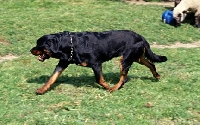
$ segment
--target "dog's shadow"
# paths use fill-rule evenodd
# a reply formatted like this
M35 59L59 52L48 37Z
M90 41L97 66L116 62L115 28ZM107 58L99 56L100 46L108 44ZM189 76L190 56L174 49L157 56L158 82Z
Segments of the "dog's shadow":
M50 90L54 89L57 86L61 84L68 84L72 85L76 87L89 86L96 88L103 88L98 84L96 83L95 78L94 76L90 76L82 74L83 75L77 76L79 77L73 76L63 75L59 77L55 83L51 86ZM114 85L115 84L119 81L119 73L104 73L104 77L106 81L107 82ZM49 80L50 76L44 75L41 76L35 78L31 78L27 80L28 83L32 83L43 84ZM128 75L128 81L126 82L130 82L129 78L130 79L140 79L144 81L149 80L153 82L155 82L159 81L152 77L143 76L145 77L140 77L133 75Z

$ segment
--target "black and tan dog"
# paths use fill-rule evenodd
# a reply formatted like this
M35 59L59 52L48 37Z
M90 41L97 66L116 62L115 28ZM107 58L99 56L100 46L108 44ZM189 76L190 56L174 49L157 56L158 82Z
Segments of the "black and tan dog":
M95 32L70 32L66 31L58 33L46 35L43 36L37 40L37 45L30 50L33 55L38 56L38 60L43 62L45 59L49 59L50 57L55 58L60 60L54 71L52 75L46 83L45 85L35 91L38 94L44 94L68 66L70 64L74 64L86 67L91 67L95 75L96 81L98 83L102 86L108 91L112 92L120 88L127 80L127 75L130 68L133 62L137 62L140 64L144 65L149 68L155 78L159 80L160 76L156 71L155 64L154 66L153 62L163 62L167 61L167 57L157 55L152 52L148 43L142 36L134 32L127 30L111 30L113 31ZM120 78L118 83L111 88L109 86L105 81L102 72L102 63L111 59L115 57L120 57Z

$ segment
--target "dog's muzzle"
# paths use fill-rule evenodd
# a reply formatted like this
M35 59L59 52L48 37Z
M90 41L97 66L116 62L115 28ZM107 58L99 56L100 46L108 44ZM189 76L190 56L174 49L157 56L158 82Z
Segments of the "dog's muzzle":
M30 51L33 55L38 56L38 60L42 62L46 61L45 60L45 59L49 59L51 57L49 55L44 52L39 50L35 47L30 50Z

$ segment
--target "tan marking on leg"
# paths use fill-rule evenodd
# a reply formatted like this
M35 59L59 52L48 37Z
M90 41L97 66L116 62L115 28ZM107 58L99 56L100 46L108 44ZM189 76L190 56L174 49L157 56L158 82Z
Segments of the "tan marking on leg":
M121 74L120 72L120 78L119 82L110 89L109 92L114 92L114 91L119 89L123 84L125 80L126 78L127 80L127 75L124 70Z
M144 65L149 68L155 78L158 79L160 78L160 76L155 70L155 68L151 65L151 61L150 63L147 59L145 59L143 55L138 59L137 63L138 62L140 64Z
M86 62L82 62L80 65L85 67L86 65L87 67L87 63Z
M143 48L143 52L142 56L144 56L145 52L145 47ZM141 57L136 61L139 63L141 62Z
M114 92L114 91L119 89L123 84L125 80L126 78L127 80L127 73L124 71L122 71L122 64L123 56L121 56L120 59L120 78L119 82L110 89L109 92Z
M111 89L110 88L110 86L105 82L102 71L102 66L101 64L101 68L100 75L99 84L105 88L107 90Z
M57 79L61 74L63 70L60 72L56 72L53 74L52 75L49 79L48 82L47 81L45 85L44 85L40 88L36 90L36 93L39 94L44 94L50 87Z
M99 84L105 88L107 90L111 89L110 88L110 86L106 83L102 74L101 73L100 81L99 79Z
M140 64L141 61L139 57L138 61Z
M120 59L119 68L120 66L120 71L122 71L122 64L123 56L121 56Z

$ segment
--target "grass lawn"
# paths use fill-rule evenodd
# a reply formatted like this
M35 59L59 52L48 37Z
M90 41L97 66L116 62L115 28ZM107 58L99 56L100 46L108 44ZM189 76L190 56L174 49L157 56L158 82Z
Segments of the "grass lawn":
M61 124L72 125L83 124L108 125L112 124L123 125L152 125L187 124L195 125L200 124L200 85L199 81L200 69L199 61L200 53L200 48L196 48L186 49L182 48L172 49L164 49L152 48L154 52L168 57L168 61L164 63L157 63L156 67L161 76L159 81L154 79L149 69L136 63L133 64L129 72L129 81L119 90L111 94L102 89L95 81L93 73L91 69L72 65L69 66L55 84L50 91L43 95L35 95L35 90L43 85L48 79L58 62L58 60L52 59L47 60L43 63L36 61L37 57L32 56L29 51L35 44L37 39L44 34L59 32L64 30L73 31L101 31L115 29L130 29L142 35L148 40L150 44L154 42L158 44L172 44L178 41L183 43L187 43L200 40L199 29L195 28L188 23L184 23L181 27L175 28L161 22L161 13L170 8L159 6L145 5L132 5L122 2L99 0L50 0L46 1L30 0L20 0L16 1L6 0L0 0L0 55L12 54L20 58L10 61L5 61L0 63L0 94L0 124L17 125L27 124L28 125L54 125ZM118 82L119 74L118 57L103 64L103 71L106 81L112 86Z

